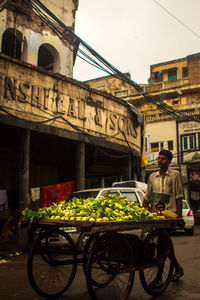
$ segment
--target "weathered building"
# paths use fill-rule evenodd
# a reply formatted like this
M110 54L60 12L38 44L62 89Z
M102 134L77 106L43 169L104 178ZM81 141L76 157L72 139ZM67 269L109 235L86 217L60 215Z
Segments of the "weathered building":
M57 25L51 28L49 27L47 21L46 23L33 13L33 5L31 1L17 0L11 0L6 2L5 9L1 10L0 25L1 29L0 34L0 48L2 52L8 55L22 60L31 64L34 66L39 66L48 71L61 74L67 76L72 77L73 73L73 65L76 51L72 42L72 37L68 34L68 43L59 37L55 28L61 31L63 30ZM42 3L51 11L67 26L73 31L75 26L75 16L78 5L78 0L57 1L57 2L50 0L43 0Z
M27 2L20 1L9 1L0 14L1 34L0 75L1 80L0 101L0 130L1 134L0 149L0 189L5 190L13 195L12 213L20 212L28 205L30 189L73 181L76 189L83 189L88 187L107 186L117 180L140 179L140 160L142 144L142 124L139 117L141 115L126 102L109 94L91 88L87 85L72 79L73 65L76 51L71 51L70 36L67 45L56 36L54 32L47 28L45 24L41 27L40 19L31 12L31 7L26 7ZM78 1L67 0L57 4L52 1L43 1L50 9L54 8L54 13L73 29Z
M150 73L149 84L140 85L143 90L139 93L132 87L125 83L123 85L117 82L119 80L111 76L92 80L87 82L92 87L100 88L102 90L108 90L113 94L122 98L135 106L145 117L145 153L149 163L146 167L146 177L157 168L157 164L156 160L158 153L162 148L169 149L173 154L173 159L171 167L177 169L181 172L185 190L185 196L195 210L200 206L200 181L199 172L200 166L199 162L200 150L200 120L199 116L200 108L200 99L199 95L200 89L200 53L196 53L183 58L156 64L150 67ZM196 177L191 175L196 173Z

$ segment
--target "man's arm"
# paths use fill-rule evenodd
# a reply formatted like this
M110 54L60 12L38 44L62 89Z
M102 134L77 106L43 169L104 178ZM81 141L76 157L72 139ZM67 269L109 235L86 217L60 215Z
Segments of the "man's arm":
M142 206L143 206L143 207L148 209L150 207L149 202L147 202L144 198Z
M143 202L143 205L141 205L145 208L149 209L151 207L150 203L151 197L151 189L152 191L151 182L151 176L150 174L149 178L146 191L145 194Z

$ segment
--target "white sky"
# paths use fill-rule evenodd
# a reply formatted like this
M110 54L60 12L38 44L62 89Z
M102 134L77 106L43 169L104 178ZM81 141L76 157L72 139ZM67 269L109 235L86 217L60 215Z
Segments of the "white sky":
M152 0L79 0L79 6L76 17L75 33L94 49L110 63L122 72L129 72L131 75L131 79L138 83L147 83L150 73L150 65L162 62L181 58L194 53L200 52L200 0L156 0L178 19L198 35L197 36L177 21ZM107 75L107 73L102 72L77 57L74 69L74 78L82 81Z

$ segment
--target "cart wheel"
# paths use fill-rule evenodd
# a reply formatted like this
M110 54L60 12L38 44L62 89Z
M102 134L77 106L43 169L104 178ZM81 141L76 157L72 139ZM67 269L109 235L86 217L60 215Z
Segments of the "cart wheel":
M74 278L76 272L77 266L77 258L76 249L73 241L69 235L63 231L54 229L56 230L45 231L40 234L32 248L30 254L28 258L28 262L27 266L28 270L28 277L31 285L34 290L40 295L47 298L52 298L60 295L68 289L72 282Z
M173 272L173 263L170 257L170 250L173 246L172 242L168 233L162 230L157 230L150 232L144 241L143 250L143 258L141 262L142 270L139 271L140 279L143 287L148 294L153 295L158 295L162 294L169 284L171 280Z
M131 291L134 279L134 275L132 249L127 240L123 237L116 234L106 234L95 240L92 248L89 254L87 262L86 279L88 291L92 299L98 299L123 300L127 299Z

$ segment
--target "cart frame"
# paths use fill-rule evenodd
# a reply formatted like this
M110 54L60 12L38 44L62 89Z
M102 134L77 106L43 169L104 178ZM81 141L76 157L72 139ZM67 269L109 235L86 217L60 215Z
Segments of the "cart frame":
M140 280L145 291L151 295L158 295L163 293L168 286L173 273L173 260L171 255L173 246L169 233L171 231L177 227L184 226L184 219L164 219L162 220L146 220L138 222L130 220L125 221L105 222L74 221L56 220L48 220L37 223L33 223L32 227L40 230L39 234L32 247L28 259L27 268L29 281L33 289L41 296L48 298L54 298L64 293L71 285L76 274L77 264L82 264L86 278L87 288L90 295L91 299L103 299L103 292L112 300L112 295L107 293L114 292L114 299L124 300L128 298L133 286L135 271L139 271ZM80 234L86 233L90 236L83 251L78 250L70 235L64 230L70 227L75 227ZM128 232L140 229L150 232L144 240L138 238L136 235ZM57 237L64 242L59 243L55 242L53 237ZM160 272L160 283L157 279Z

